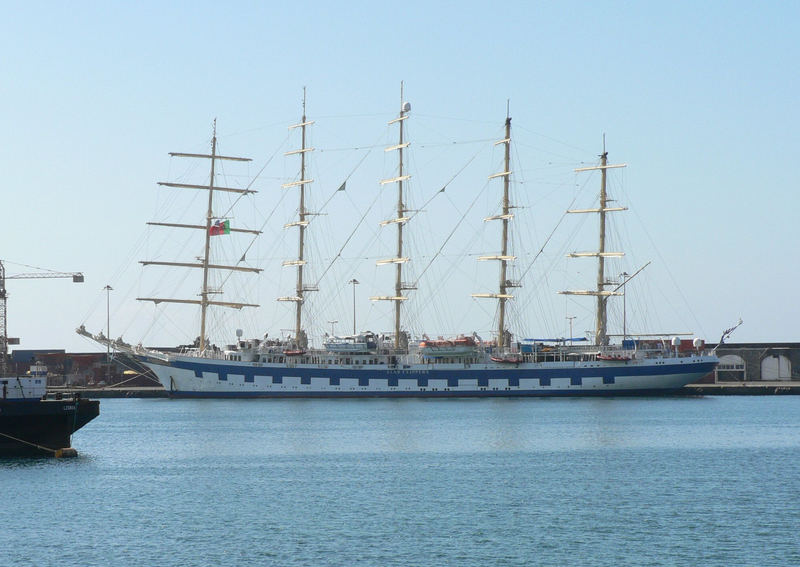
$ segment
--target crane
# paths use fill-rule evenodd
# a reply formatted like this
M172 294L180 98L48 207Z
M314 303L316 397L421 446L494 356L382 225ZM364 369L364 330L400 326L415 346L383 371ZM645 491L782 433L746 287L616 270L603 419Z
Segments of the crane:
M64 272L48 271L33 273L23 273L10 275L6 276L5 267L2 260L0 260L0 376L6 375L8 368L8 344L19 344L19 339L9 338L7 334L7 299L8 295L6 290L5 281L9 279L34 279L57 278L71 278L74 283L84 283L84 275L80 272Z

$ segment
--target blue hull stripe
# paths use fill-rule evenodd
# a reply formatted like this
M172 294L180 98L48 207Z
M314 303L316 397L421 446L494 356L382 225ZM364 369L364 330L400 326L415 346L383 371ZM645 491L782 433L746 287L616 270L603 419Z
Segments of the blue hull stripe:
M448 387L456 387L460 380L508 379L510 386L518 386L520 379L544 379L569 378L572 385L580 385L582 380L589 377L596 378L612 379L618 376L637 377L695 373L709 374L717 364L713 362L686 364L671 364L640 366L636 365L603 365L595 367L581 367L557 369L543 368L534 368L526 369L505 367L496 369L465 367L454 369L418 369L356 368L350 369L340 368L266 366L232 366L227 364L186 362L178 360L168 365L177 368L191 370L198 377L205 373L218 374L220 380L227 380L228 374L243 375L245 382L253 382L256 377L273 377L273 383L278 383L274 379L289 376L308 380L312 378L319 378L321 374L330 379L359 379L359 385L364 386L368 385L370 380L376 380L415 379L421 382L428 380L448 380Z
M464 366L452 368L432 367L342 367L241 364L216 361L175 360L170 363L144 359L148 363L160 366L165 374L171 368L187 371L210 386L207 381L214 380L221 385L230 380L235 382L229 387L185 388L169 391L173 397L262 398L287 398L440 397L506 397L658 395L677 391L681 386L671 385L666 388L660 378L666 376L686 376L686 382L709 373L715 368L717 362L678 362L641 365L623 363L553 368L487 367L483 365ZM622 380L639 379L636 385L630 388L612 387ZM290 390L267 386L284 384L287 380L301 385ZM255 385L256 381L266 384L264 388L243 387L237 384L238 380ZM556 384L556 388L551 388L553 379L568 380L569 388ZM527 380L524 389L520 389L520 380ZM347 390L339 390L344 378Z
M352 391L344 392L332 391L328 392L314 391L229 392L194 392L188 391L170 392L170 397L177 398L247 398L251 399L260 398L433 398L512 397L585 397L590 396L597 397L662 396L666 394L674 394L681 388L670 388L668 389L606 390L521 390L511 391L507 390L467 391L462 392L450 391Z

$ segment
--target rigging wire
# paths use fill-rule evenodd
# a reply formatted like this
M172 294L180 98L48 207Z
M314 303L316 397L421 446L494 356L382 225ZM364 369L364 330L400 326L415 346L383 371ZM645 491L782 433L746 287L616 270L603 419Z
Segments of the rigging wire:
M472 208L485 191L490 184L488 180L477 194L466 210L437 251L432 257L417 278L415 283L416 285L432 264L437 258L465 219L467 214ZM437 194L445 190L443 187Z
M264 229L286 196L284 191L281 197L266 218L258 230L259 234L255 234L252 238L250 242L245 248L239 260L233 265L238 266L244 262L249 251L256 242L259 235ZM246 187L248 191L266 168L272 161L281 149L285 146L291 136L287 134L286 138L276 149ZM227 216L233 208L247 193L242 193L237 196L228 208L223 216ZM233 270L222 280L221 285L224 286L233 274Z
M426 206L430 204L439 194L444 192L449 185L466 169L469 165L485 148L480 148L452 177L421 206L419 210L415 211L409 218L409 220L413 219L417 215L424 210Z
M337 253L316 281L315 285L319 286L319 284L329 270L341 255L344 249L355 234L358 228L363 222L367 215L375 204L380 196L380 192L377 192L376 197L364 213L361 218ZM339 191L346 191L346 183L361 166L374 148L383 146L373 144L360 149L369 148L359 161L347 175L343 181L336 190L332 192L328 199L323 203L318 212L321 213Z
M699 321L686 297L669 268L669 265L664 258L654 240L648 231L644 223L638 215L635 208L633 206L634 213L650 243L653 247L657 255L665 269L671 281L684 303L691 316L703 335L707 335L702 325ZM628 201L631 201L629 194L628 196Z
M569 212L565 211L538 251L525 269L520 273L520 279L524 278L527 273L532 269L533 265L539 257L544 251L545 248L563 221L567 216ZM577 194L568 206L568 209L572 207L579 196Z
M371 153L372 149L368 150L361 159L356 165L348 174L343 181L335 191L333 191L329 197L322 205L319 209L319 213L321 213L339 191L344 191L346 188L346 183L363 163L370 153ZM313 222L314 218L309 222Z
M437 251L415 280L415 286L439 255L463 221L468 213L482 194L489 182L487 182L466 210ZM484 149L482 146L473 156L469 158L459 170L438 190L417 210L409 217L409 221L416 217L421 212L438 196L443 193L447 188L470 164Z
M340 258L343 251L355 234L367 216L381 196L381 192L377 192L375 198L366 210L356 225L331 261L318 278L316 283L317 287L324 277L337 260Z
M281 149L285 146L289 139L289 133L283 141L276 149L244 189L249 191L254 183L258 180L261 174L272 161ZM233 201L226 211L223 216L227 216L236 205L247 193L240 193ZM262 225L261 229L263 229L265 225Z

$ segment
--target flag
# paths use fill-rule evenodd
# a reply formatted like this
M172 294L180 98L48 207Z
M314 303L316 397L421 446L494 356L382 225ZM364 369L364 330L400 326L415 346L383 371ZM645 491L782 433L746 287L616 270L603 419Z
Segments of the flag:
M346 187L346 179L340 186L337 190L338 191L344 191Z
M213 223L209 229L210 236L230 234L230 224L229 220L218 220Z

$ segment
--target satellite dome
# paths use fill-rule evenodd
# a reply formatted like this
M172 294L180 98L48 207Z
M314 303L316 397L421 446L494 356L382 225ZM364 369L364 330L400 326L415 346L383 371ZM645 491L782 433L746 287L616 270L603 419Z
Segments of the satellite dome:
M411 106L410 102L404 102L402 105L402 111L404 112L408 112L411 110Z

